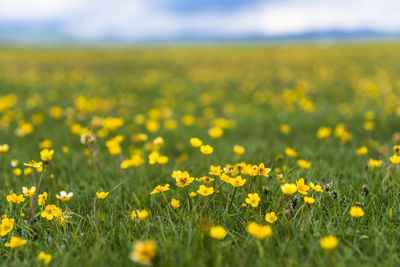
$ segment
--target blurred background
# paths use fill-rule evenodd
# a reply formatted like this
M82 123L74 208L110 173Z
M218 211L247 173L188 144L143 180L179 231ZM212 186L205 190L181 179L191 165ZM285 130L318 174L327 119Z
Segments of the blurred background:
M0 0L0 43L25 44L39 43L44 44L93 43L154 43L177 42L210 42L312 40L384 39L397 39L400 35L400 0L218 0L68 0Z

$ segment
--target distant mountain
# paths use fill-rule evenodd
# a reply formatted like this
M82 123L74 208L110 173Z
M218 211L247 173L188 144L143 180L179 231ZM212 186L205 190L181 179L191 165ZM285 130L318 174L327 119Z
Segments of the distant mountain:
M395 34L376 31L369 29L360 29L351 31L347 30L335 29L329 29L331 30L315 31L308 31L300 33L280 35L262 36L253 36L249 37L249 40L307 40L330 39L338 40L349 39L361 39L390 38L400 38L400 32Z
M122 37L117 34L110 33L98 38L90 39L84 39L69 33L64 24L58 20L51 23L47 22L43 24L38 23L34 24L18 23L0 23L0 43L16 44L41 44L90 43L117 43L127 44L132 43L144 43L183 42L256 42L295 41L308 41L331 40L337 41L346 40L355 40L366 39L370 40L389 39L400 39L400 32L396 33L388 33L367 29L349 30L333 29L317 31L307 31L299 33L275 35L253 34L232 37L228 35L196 33L183 33L177 36L166 38L148 38L140 40L130 38Z

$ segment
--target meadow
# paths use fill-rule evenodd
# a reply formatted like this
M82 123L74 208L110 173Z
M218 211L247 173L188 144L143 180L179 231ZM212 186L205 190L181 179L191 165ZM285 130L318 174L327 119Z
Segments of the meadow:
M400 266L400 182L400 127L400 47L398 43L351 43L334 45L305 44L198 46L165 46L145 48L71 47L0 47L0 204L2 216L0 226L0 261L2 266L139 266L144 264L158 266Z

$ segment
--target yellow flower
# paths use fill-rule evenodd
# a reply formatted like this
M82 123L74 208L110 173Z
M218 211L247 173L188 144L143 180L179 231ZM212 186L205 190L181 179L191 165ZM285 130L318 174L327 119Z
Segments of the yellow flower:
M25 187L22 188L23 194L26 196L31 198L32 197L36 194L36 187L34 186L29 189Z
M304 160L298 160L297 162L298 166L305 169L309 169L310 168L312 163L310 162L308 162Z
M304 195L305 195L309 194L307 192L310 188L310 186L308 186L304 183L304 179L302 178L301 178L297 181L296 182L298 192Z
M28 163L24 163L24 165L30 167L34 168L38 168L42 166L42 162L36 162L33 160L32 160Z
M143 124L144 123L146 118L145 115L141 114L138 114L134 116L134 122L139 125Z
M133 155L130 160L130 165L137 167L138 166L142 164L143 164L144 160L140 154L135 154L137 155Z
M58 214L54 217L56 221L57 225L62 226L66 226L66 222L67 223L69 222L70 216L66 215L68 216L63 216L61 209L59 214Z
M194 180L194 178L193 177L189 177L189 175L185 175L178 177L176 180L176 184L177 186L182 188L187 186L191 184Z
M183 116L181 120L184 125L189 126L193 125L195 121L195 117L194 117L191 115L187 115Z
M248 172L251 167L251 165L249 164L244 163L246 162L243 162L235 164L234 168L235 172L237 172L241 174L248 174Z
M338 244L338 239L335 237L330 235L323 238L321 238L320 243L321 248L325 249L326 250L332 250L336 248Z
M237 173L238 172L237 168L234 168L236 167L229 164L227 164L223 169L224 173L228 174L232 174L232 175Z
M64 154L68 154L69 152L69 147L67 146L62 146L62 151Z
M157 163L161 165L163 165L167 163L169 159L167 156L161 155L157 158Z
M281 124L283 125L280 125L280 131L282 134L286 134L290 133L291 129L289 125L285 124Z
M365 112L364 116L365 120L371 120L375 119L375 112L371 111L366 111L368 112Z
M208 135L209 133L210 137L214 138L218 138L222 136L223 135L223 131L222 128L218 127L214 127L208 130Z
M107 141L106 142L105 144L108 150L111 155L115 155L120 154L122 150L120 144L124 139L124 137L120 135L118 135L113 138Z
M56 198L62 201L63 202L67 202L72 198L73 194L72 192L68 193L65 192L67 191L61 191L59 195L57 194L56 193Z
M41 215L42 217L47 219L48 220L54 220L52 219L58 217L62 216L62 211L55 205L47 205L44 211L42 211Z
M400 153L400 145L397 145L393 146L393 152L396 153Z
M339 125L338 123L335 129L334 134L337 138L342 138L347 135L346 127L345 125L340 123Z
M390 156L390 160L392 164L396 165L400 163L400 156L399 156L396 154L394 154L391 158Z
M51 254L46 254L45 252L41 251L38 256L38 261L42 264L47 265L51 262L52 258Z
M56 106L52 106L54 107L51 107L50 112L50 117L52 117L54 119L61 119L63 115L63 111L61 107Z
M32 124L28 123L24 121L20 121L19 123L19 127L16 129L15 134L18 136L22 137L26 135L28 135L32 133L34 129Z
M3 153L7 152L9 149L9 145L7 144L1 144L0 147L0 152Z
M347 142L351 139L351 135L347 130L345 125L343 124L338 124L335 129L335 135L337 138L341 138L343 142Z
M277 174L277 180L280 184L284 184L286 182L285 178L284 178L282 173L278 172L280 174ZM279 170L280 172L280 169Z
M80 134L80 142L83 144L92 144L95 142L96 138L94 134L88 129L83 129L83 128L78 131ZM98 136L102 137L106 137L107 133L103 131L99 131L97 132ZM106 146L108 146L108 142L107 140Z
M177 121L176 121L172 119L169 119L165 121L164 126L167 130L174 131L177 127L178 125Z
M304 197L304 202L307 204L311 205L315 203L315 199L311 197Z
M210 236L215 239L221 240L225 238L227 234L227 232L223 226L214 226L210 228Z
M204 176L200 178L196 178L196 180L205 184L207 184L215 180L216 179L206 176Z
M364 129L368 131L371 131L375 129L375 123L372 121L365 121L364 124Z
M342 133L341 138L341 142L343 143L347 143L351 140L352 136L349 132L346 131Z
M156 248L156 243L153 241L150 240L146 241L136 241L133 245L133 250L130 254L129 257L132 261L137 262L143 264L149 264L151 259L156 255L157 247Z
M149 159L149 164L154 165L156 162L157 164L157 159L158 159L160 155L157 151L153 151L155 152L150 153L148 157Z
M278 162L282 161L284 159L284 155L279 154L275 157L275 161Z
M356 206L352 206L349 212L351 216L355 218L359 218L363 216L364 216L365 213L361 207Z
M267 213L265 217L265 219L267 222L272 224L273 223L277 221L277 217L275 213L276 212L270 211L272 212Z
M11 237L10 242L6 242L5 245L6 247L15 248L21 247L25 245L27 242L27 241L19 237Z
M317 132L317 137L320 139L324 139L328 138L331 134L332 130L330 127L320 127Z
M155 194L167 191L171 190L170 189L170 185L168 184L163 185L165 186L159 185L157 185L150 194Z
M241 146L237 145L236 144L233 148L234 153L239 154L237 155L241 155L245 153L245 148Z
M214 188L212 187L207 187L203 185L201 185L197 191L197 193L202 194L200 195L206 196L210 195L214 193Z
M144 210L136 210L131 212L131 218L132 220L137 219L141 221L145 220L149 216L149 212L147 210L143 209Z
M175 179L180 178L180 177L185 176L189 177L189 173L186 171L183 172L179 170L175 171L173 171L173 174L172 172L171 177Z
M197 147L196 148L201 146L203 144L202 140L198 139L200 138L195 137L190 139L190 143L193 147Z
M259 175L263 176L268 177L268 173L272 170L269 168L265 168L264 164L262 162L260 165L259 163L258 170L258 175Z
M244 185L246 183L246 179L242 179L242 177L240 176L235 177L237 178L232 178L228 179L228 183L235 187L239 187Z
M257 207L259 205L260 199L259 195L256 193L250 193L247 195L247 199L246 197L245 202L253 207Z
M321 186L319 185L314 185L314 183L310 182L309 185L315 192L323 192L323 190Z
M251 176L257 176L259 174L258 169L259 169L257 165L252 165L250 169L248 170L248 174Z
M369 160L369 164L372 168L376 168L381 167L382 163L382 160L375 160L371 158Z
M50 149L45 149L40 152L41 160L42 160L44 164L48 163L52 158L54 154L54 150L53 149L49 150Z
M368 148L365 146L363 146L361 147L356 150L356 154L359 155L364 155L368 153Z
M22 174L22 170L19 168L14 168L13 171L14 175L19 176Z
M111 131L115 131L119 128L124 124L124 120L122 118L118 118L108 117L109 118L105 118L103 122L103 127Z
M47 199L47 192L43 192L43 194L39 194L38 199L38 205L40 206L44 205Z
M126 169L127 169L132 166L132 161L130 159L127 159L123 160L119 166L120 168L125 170Z
M222 173L220 177L221 180L226 183L229 183L230 179L231 179L233 178L229 176L224 173Z
M133 166L137 167L137 166L141 165L144 161L141 155L134 155L129 159L123 160L120 165L121 170L122 169L126 169ZM163 161L163 157L166 157L164 156L159 156L156 160L158 164ZM167 160L168 162L168 157Z
M213 153L213 147L212 147L209 145L201 145L200 148L201 153L204 155L209 155Z
M24 171L24 175L26 176L30 176L32 173L32 168L28 167L29 168L25 168Z
M43 140L39 145L41 149L50 149L52 146L53 145L51 141L49 140Z
M193 197L192 198L197 196L197 193L195 192L190 192L189 195L189 197Z
M109 192L96 192L96 195L97 199L104 200L109 194Z
M24 199L23 194L18 195L18 196L14 193L12 194L7 196L6 198L8 202L16 203L20 203L25 201L25 197Z
M285 154L290 157L294 158L298 157L298 153L294 150L290 148L286 148L285 150Z
M215 175L219 176L221 174L222 170L221 171L221 166L215 166L211 165L210 168L209 175Z
M180 203L179 200L177 200L173 198L170 203L173 208L175 208L175 209L180 207Z
M3 219L0 225L0 235L3 236L7 234L8 233L13 230L14 220L15 219L4 218Z
M281 186L281 190L284 194L288 195L292 195L296 193L297 192L297 188L296 184L286 183L282 185Z
M153 140L153 144L157 147L159 148L160 147L164 144L164 139L160 136L158 137Z
M272 236L273 232L271 226L269 225L258 225L258 224L254 222L250 222L248 226L247 227L247 232L249 233L256 238L261 240L262 239Z

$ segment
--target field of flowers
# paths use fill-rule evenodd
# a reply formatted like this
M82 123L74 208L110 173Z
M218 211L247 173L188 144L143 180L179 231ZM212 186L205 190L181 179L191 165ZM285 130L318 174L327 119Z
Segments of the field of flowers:
M5 266L125 266L146 264L157 266L400 266L400 181L400 126L400 46L396 44L343 44L334 46L298 45L258 46L118 48L19 48L1 47L0 52L0 162L1 170L0 203L2 217L0 225L0 262Z

